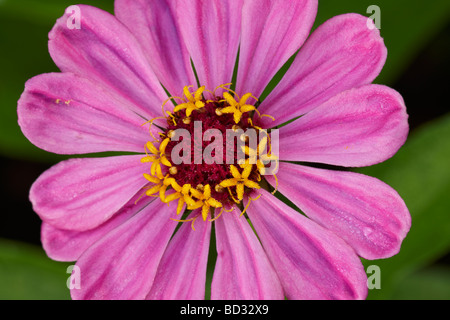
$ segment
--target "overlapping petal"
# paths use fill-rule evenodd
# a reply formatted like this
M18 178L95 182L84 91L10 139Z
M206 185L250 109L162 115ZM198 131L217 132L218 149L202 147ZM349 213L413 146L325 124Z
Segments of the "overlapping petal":
M85 231L78 231L59 229L45 222L42 223L41 232L41 239L42 245L47 255L52 259L58 261L76 261L81 255L84 252L97 241L114 229L139 212L156 198L142 197L141 192L139 192L113 216L103 224L93 229Z
M244 217L239 215L239 212L234 211L230 213L224 213L216 222L216 233L217 259L211 289L211 299L232 300L284 299L284 294L277 276L254 232Z
M43 173L33 184L30 191L30 198L34 210L43 221L61 229L83 231L95 228L107 220L132 198L138 191L146 185L147 180L143 178L146 168L140 161L141 156L137 155L121 156L102 158L82 158L63 161Z
M260 112L275 116L275 122L268 118L261 118L261 124L265 127L272 127L283 123L296 117L304 114L323 103L340 92L352 88L371 83L381 71L387 56L387 50L377 28L369 28L371 19L357 14L345 14L331 18L315 30L301 49L286 74L269 96L263 101L259 107Z
M78 5L81 19L79 29L69 28L68 25L73 18L70 12L59 18L49 35L49 51L56 65L64 72L71 72L96 82L112 92L117 93L132 103L135 112L148 120L160 115L162 101L168 98L150 66L141 46L128 29L113 16L107 12L94 7L83 5Z
M266 252L279 277L286 295L288 299L364 299L367 294L367 278L362 263L352 248L334 233L324 228L295 211L263 189L254 191L262 196L252 203L247 212Z
M18 117L21 130L28 139L37 146L47 151L62 154L81 154L94 152L115 151L144 152L144 144L149 138L148 126L143 126L145 120L131 111L130 103L111 92L106 91L91 81L70 73L53 73L39 75L27 81L24 92L18 103ZM157 134L154 126L153 128L153 134Z
M185 45L181 37L179 29L177 24L175 0L159 0L155 1L139 0L115 0L115 13L118 19L128 27L133 34L138 40L144 50L144 54L159 80L170 93L175 96L181 96L183 87L190 85L197 85L195 77L191 65L190 58Z
M211 90L220 85L231 82L239 45L239 36L241 28L241 12L243 0L180 0L176 2L178 22L180 30L191 57L199 79L200 84ZM222 93L218 89L217 94Z
M180 300L201 300L205 298L206 270L210 243L211 223L200 219L196 219L194 226L196 230L192 230L191 223L184 223L171 240L162 258L157 271L153 285L146 299L159 300L173 299ZM188 219L201 213L198 209L190 214L192 215Z
M399 252L402 242L410 228L411 218L405 203L394 189L377 179L357 173L326 170L285 163L281 163L277 174L278 182L278 190L300 208L311 219L328 229L333 231L356 250L357 254L367 259L376 259L387 258ZM275 179L270 176L265 176L272 185L276 184Z
M144 299L151 287L157 270L158 265L177 224L169 218L171 214L166 205L160 201L154 201L150 205L118 227L113 230L88 249L79 259L76 265L80 271L80 289L71 289L71 296L75 299L111 300Z
M342 92L307 114L295 121L281 128L279 132L279 159L284 160L295 161L316 162L349 167L368 166L384 161L394 155L406 140L409 129L406 110L403 99L399 93L385 86L377 85L369 85Z
M242 14L241 40L239 54L239 63L236 86L239 95L251 92L254 96L259 97L270 80L283 65L300 47L306 39L314 22L317 11L317 0L282 1L274 0L249 0L244 2Z

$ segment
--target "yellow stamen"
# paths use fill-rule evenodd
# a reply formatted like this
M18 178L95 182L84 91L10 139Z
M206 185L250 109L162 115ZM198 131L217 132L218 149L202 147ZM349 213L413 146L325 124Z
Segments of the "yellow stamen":
M194 110L197 110L202 108L206 105L205 104L202 100L201 102L203 92L205 91L205 87L203 86L196 90L193 97L192 93L189 90L189 88L194 86L185 86L183 90L184 94L187 99L187 101L178 105L174 108L174 112L177 112L183 109L186 109L186 116L189 117Z
M159 184L157 185L156 185L152 187L148 190L146 192L147 195L152 195L160 191L160 190L163 186L163 184Z
M224 191L224 187L220 186L220 184L217 184L215 187L215 191L219 193L222 193Z
M147 142L145 148L146 157L141 158L141 163L147 163L152 162L150 171L152 176L156 176L161 179L163 178L161 164L167 167L171 167L172 165L165 155L165 150L167 145L170 141L170 137L163 140L157 149L151 141ZM150 152L153 155L149 155Z
M260 118L265 117L269 117L269 118L273 120L271 121L275 121L275 118L273 116L265 114L260 114L258 111L258 113L260 117Z
M184 101L184 99L180 97L174 96L172 96L170 97L166 100L163 102L162 107L162 113L164 114L168 114L168 112L166 112L164 108L167 103L171 100L180 99L178 100Z
M175 131L173 130L169 130L167 133L167 137L171 139L172 138L175 136Z
M173 125L177 126L177 122L175 118L174 114L170 113L172 112L167 111L168 118L169 117L172 121ZM169 124L169 119L167 119L168 121Z
M148 141L150 142L147 142L146 147L148 150L149 151L154 154L157 155L158 153L158 149L154 146L152 142Z
M242 142L248 142L249 140L249 136L245 134L241 134L240 139Z
M182 122L187 125L191 123L191 118L190 117L186 117L184 118L183 118Z
M259 196L258 194L258 197L254 199L250 197L248 197L248 202L246 206L242 212L240 216L244 215L245 211L246 212L252 201L255 201L261 197L261 193Z
M241 163L241 167L248 163L252 164L256 164L259 173L264 175L266 170L265 165L272 161L276 161L276 168L278 168L278 157L272 154L271 153L271 149L270 138L267 132L263 131L267 136L262 139L256 149L252 149L247 146L242 146L242 150L248 157L243 165ZM267 154L266 147L269 140L269 149Z
M210 222L217 220L222 214L225 209L222 207L221 211L219 213L215 218L207 220Z
M229 106L222 109L221 110L222 113L233 113L235 124L239 123L241 118L244 113L256 110L256 107L247 103L247 100L251 97L257 101L257 98L253 97L251 93L247 93L241 98L233 91L227 88L221 87L229 91L223 93L223 97ZM231 92L233 93L235 97L232 96L229 92ZM237 99L236 101L235 96Z
M184 220L177 220L179 219L169 218L172 220L178 222L191 222L191 228L195 231L194 225L195 221L198 217L198 216L195 217L190 219Z
M194 217L187 220L172 220L182 222L191 221L193 230L195 220L201 215L204 221L216 221L224 211L229 212L234 210L231 200L240 205L248 189L260 189L261 174L265 174L267 161L275 160L278 167L278 158L271 153L271 144L270 137L266 130L254 125L250 116L247 123L241 123L243 116L249 112L256 112L260 118L265 116L274 119L270 116L261 114L248 100L252 98L257 102L257 98L250 93L246 93L241 97L234 91L229 88L230 83L218 86L212 93L203 86L192 92L191 86L185 86L181 97L172 96L162 103L162 112L164 116L150 120L150 133L154 140L146 142L145 149L145 155L141 158L141 162L150 164L150 172L143 175L150 184L143 188L143 193L151 197L157 197L169 206L171 202L176 201L177 215L181 214L184 209L191 210L198 210ZM267 135L253 150L245 143L243 150L246 157L235 166L231 164L228 168L232 178L224 180L218 183L212 179L210 184L197 184L192 181L193 185L189 184L179 185L176 179L183 179L183 174L171 163L169 155L166 156L166 149L169 143L174 136L179 122L189 125L203 112L207 111L206 104L208 104L208 111L212 103L215 107L215 116L219 117L228 114L233 115L234 124L231 128L235 131L250 127ZM156 119L166 119L170 130L157 131L158 140L153 134L151 129ZM230 196L223 203L212 197L211 190L213 186L213 194L223 193L227 188ZM173 111L164 110L169 100L174 106ZM252 201L257 200L250 198L241 214L244 214ZM249 137L244 134L239 137L243 141L248 141ZM218 97L215 92L220 89L222 98ZM213 97L204 96L205 92L209 92ZM278 180L274 174L277 183L274 194L278 187ZM265 147L268 147L270 151L266 152ZM228 195L222 194L221 198ZM224 208L231 208L229 211ZM218 210L212 211L213 208Z
M157 117L152 119L148 121L141 125L143 126L147 124L148 123L150 123L149 130L150 135L151 135L154 140L154 141L158 141L158 139L156 139L151 130L152 125L153 127L153 123L155 120L162 119L166 119L166 117L162 116L164 117Z
M242 166L243 170L241 174L238 169L234 165L230 165L230 170L233 177L232 179L227 179L221 182L220 185L225 188L229 188L230 187L235 186L236 188L237 197L239 201L243 199L244 190L244 186L251 188L258 189L260 188L259 184L253 181L248 179L249 176L252 170L252 164L243 164Z
M240 201L235 198L231 191L230 187L228 187L227 190L228 190L230 195L232 199L235 203L240 204Z
M191 210L191 207L195 205L196 203L189 194L191 189L191 185L190 184L186 184L182 187L176 182L174 178L167 178L165 183L170 184L170 185L175 191L175 192L167 196L163 201L163 202L168 203L177 199L178 199L177 211L177 215L179 215L185 203L188 207L189 210Z
M143 174L146 179L151 182L155 184L157 184L161 182L161 179L158 178L150 175L146 173Z
M216 92L219 88L224 89L228 91L230 91L232 90L228 88L225 86L229 86L233 84L231 83L226 83L228 84L223 84L216 87L212 93L212 94L215 98L217 96L216 93ZM209 90L206 91L210 92Z
M176 175L178 173L178 169L175 167L170 167L169 172L171 175Z
M276 183L276 185L274 191L271 193L274 194L277 192L279 183L277 176L274 174L273 175L275 179Z
M197 198L199 201L193 206L191 207L196 209L202 207L202 217L205 222L206 220L211 207L217 208L222 207L222 203L211 197L211 188L209 184L208 184L206 185L205 185L202 192L196 189L192 189L190 190L193 197Z

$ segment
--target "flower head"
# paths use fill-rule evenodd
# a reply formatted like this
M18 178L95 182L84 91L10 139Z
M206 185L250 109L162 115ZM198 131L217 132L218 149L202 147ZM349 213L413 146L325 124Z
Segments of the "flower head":
M38 147L58 154L79 154L118 151L127 153L120 156L101 156L63 161L42 174L32 186L30 196L33 207L42 220L42 243L48 255L55 260L76 261L82 276L82 288L70 291L74 299L203 299L211 231L214 223L217 256L211 288L211 299L364 299L367 293L366 275L359 257L367 259L387 258L397 253L410 227L410 216L404 202L394 190L377 179L348 171L328 170L307 166L309 162L348 167L370 166L393 156L406 140L408 129L406 109L400 94L385 86L371 84L384 65L387 53L378 29L368 27L367 18L356 14L345 14L330 19L308 36L317 12L317 0L224 0L115 0L115 16L94 7L79 5L82 21L80 29L68 29L68 13L57 21L49 36L49 53L62 72L39 75L29 80L18 104L19 123L24 134ZM299 48L292 65L274 90L261 102L260 97L272 77ZM279 200L278 193L288 198L303 214ZM235 83L231 83L239 47L239 60ZM279 135L277 152L273 149L275 131ZM237 138L230 144L226 137L231 131ZM249 132L254 132L259 142L253 145ZM234 142L239 140L243 144L233 150ZM268 170L269 164L275 164L276 171Z

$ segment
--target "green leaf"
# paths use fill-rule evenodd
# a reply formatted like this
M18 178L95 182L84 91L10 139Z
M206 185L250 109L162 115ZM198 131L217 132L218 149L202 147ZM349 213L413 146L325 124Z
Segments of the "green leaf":
M412 221L412 228L403 243L399 254L387 260L365 261L366 265L378 265L381 270L382 290L371 290L369 298L386 299L391 297L398 283L416 271L430 264L450 251L450 217L449 213L450 203L450 163L450 114L440 119L428 124L412 134L403 148L392 158L382 164L358 170L359 172L376 177L393 187L404 200L411 213Z
M398 287L393 294L392 299L399 300L450 300L450 268L446 267L431 267L433 268L428 268L419 272L414 273L399 283Z
M85 4L97 7L107 11L113 13L114 0L101 1L91 0L87 0L75 2L71 0L42 0L38 1L32 0L2 0L0 3L1 13L7 16L14 16L20 18L21 20L31 22L37 25L48 25L52 26L55 21L63 14L65 9L70 6L76 4Z
M71 298L66 283L70 275L66 272L69 264L52 261L45 254L41 248L36 247L17 242L0 239L0 300L66 300Z

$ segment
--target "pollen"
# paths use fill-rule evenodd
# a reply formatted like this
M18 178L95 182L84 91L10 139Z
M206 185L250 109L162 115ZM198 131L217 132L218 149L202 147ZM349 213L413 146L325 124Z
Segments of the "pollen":
M247 207L253 199L251 195L253 191L262 187L261 182L267 166L279 160L271 151L270 132L254 125L252 119L255 113L261 117L255 106L257 99L250 93L239 96L225 84L218 87L213 91L209 91L203 86L194 90L192 86L184 86L183 97L171 97L162 104L163 116L148 121L151 127L156 119L166 119L167 125L157 137L151 135L153 139L144 145L145 155L140 161L149 168L144 177L148 182L145 191L146 196L159 197L162 202L169 204L176 202L176 214L180 215L186 210L196 210L198 217L205 221L213 221L220 217L223 212L231 212L233 208L238 207L245 213L244 202L248 198ZM165 105L171 99L175 105L173 111L165 111ZM215 94L218 88L224 89L221 97ZM252 144L252 137L259 139L256 145ZM205 92L209 92L208 99L205 98ZM189 220L195 222L197 216ZM187 221L175 219L170 218L177 221ZM233 136L230 142L229 135Z

